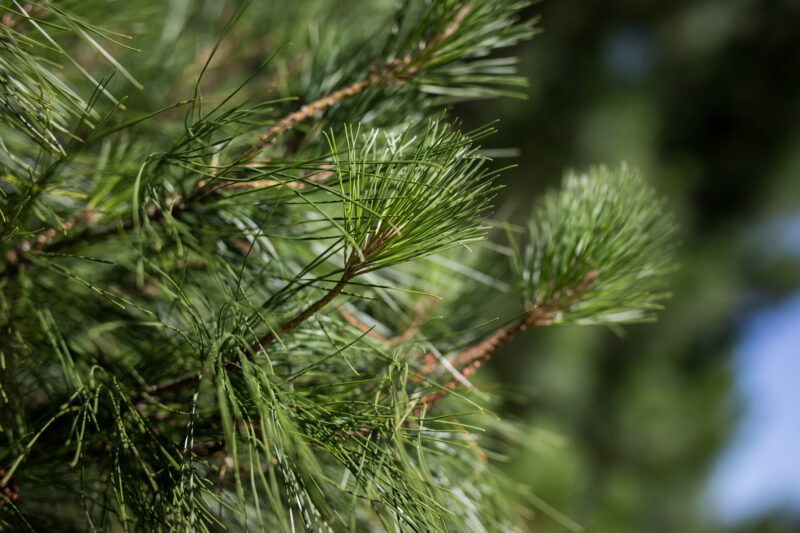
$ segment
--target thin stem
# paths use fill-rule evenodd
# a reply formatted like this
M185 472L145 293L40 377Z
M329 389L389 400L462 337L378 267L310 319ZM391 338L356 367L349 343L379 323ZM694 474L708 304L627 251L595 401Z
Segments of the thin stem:
M351 269L346 268L337 284L324 295L306 308L276 328L252 343L248 350L242 350L249 359L260 350L275 340L279 334L291 332L326 306L341 293L355 274ZM199 382L202 376L198 371L170 383L148 387L146 391L148 395L155 396L172 391L185 389ZM226 369L234 368L234 361L228 359L224 364ZM133 403L141 403L140 399Z
M200 381L202 374L197 372L185 376L175 381L161 385L154 385L146 388L147 395L156 396L176 390L181 390L189 387ZM141 404L142 398L137 398L134 402L138 407Z
M597 280L597 272L589 271L574 288L557 293L547 301L534 306L510 325L500 328L482 340L463 350L451 358L451 365L458 369L463 379L468 379L477 372L479 368L489 361L501 347L531 327L547 326L552 324L557 315L565 311L590 290ZM419 398L419 404L414 411L414 416L419 416L423 409L429 409L444 399L449 392L458 387L462 380L452 379L443 388ZM427 354L423 359L424 363L422 377L427 377L435 371L436 366L431 364L431 358L436 357L432 354Z
M271 331L250 345L251 351L255 353L268 344L274 341L278 334L291 332L323 308L342 292L349 282L353 275L347 268L336 285L318 300L289 320L279 326L278 330Z
M411 322L405 330L398 334L390 338L386 338L374 330L374 328L362 322L350 313L342 306L338 307L339 312L346 321L367 335L383 343L388 347L393 347L403 343L413 338L425 322L426 317L433 307L438 303L436 299L428 297L416 306L417 310Z
M484 364L489 361L499 348L533 325L538 322L538 313L527 313L510 325L499 329L480 341L455 355L452 362L453 366L457 368L463 378L468 379ZM453 378L443 388L419 398L419 402L412 415L418 418L424 409L429 409L445 398L450 391L458 387L461 381ZM432 373L437 367L426 361L423 373Z
M321 112L361 93L372 86L381 85L395 85L403 83L426 65L424 64L414 64L425 50L437 46L455 33L471 9L470 4L465 4L456 13L449 25L428 44L421 40L414 52L407 54L401 59L388 61L381 65L371 67L367 77L335 91L312 102L289 114L261 134L258 141L254 143L247 155L254 155L267 147L270 143L289 129ZM429 63L438 56L435 52L425 62Z
M6 471L0 467L0 496L1 496L11 502L16 502L19 498L19 487L15 478L11 476L7 483L3 481L6 476Z
M95 210L85 210L78 215L63 222L60 228L51 228L44 232L39 234L35 239L22 241L16 248L6 253L6 269L0 272L0 277L8 275L15 275L20 267L25 261L25 255L31 251L56 252L76 244L88 242L109 236L119 230L128 231L135 227L133 217L124 219L118 225L95 228L87 227L82 231L56 241L58 235L64 235L81 224L88 224L100 218L100 213ZM145 215L152 222L160 221L163 217L163 213L152 203L147 209ZM170 212L173 218L179 218L187 210L184 205L179 203L179 198L170 208Z
M249 156L253 156L265 148L278 137L295 125L303 122L318 113L336 105L362 92L367 88L381 81L382 77L371 73L368 78L353 83L345 88L339 89L317 100L303 106L299 109L287 115L261 134L258 141L253 145L248 153Z

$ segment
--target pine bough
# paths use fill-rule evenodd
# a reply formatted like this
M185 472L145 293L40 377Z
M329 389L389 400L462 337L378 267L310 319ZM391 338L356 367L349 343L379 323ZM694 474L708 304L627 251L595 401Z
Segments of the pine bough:
M497 52L534 34L534 23L521 15L526 0L439 0L431 2L215 2L91 0L26 2L0 1L0 489L0 526L13 530L512 531L524 523L528 501L498 469L494 451L514 433L512 424L486 416L486 397L472 381L476 371L505 343L531 328L565 324L620 324L650 320L664 298L663 276L670 268L672 222L662 203L631 167L598 167L572 174L534 210L527 230L491 231L504 225L490 218L501 169L482 153L479 144L491 127L465 133L444 109L456 101L519 94L526 82L515 74L514 60Z

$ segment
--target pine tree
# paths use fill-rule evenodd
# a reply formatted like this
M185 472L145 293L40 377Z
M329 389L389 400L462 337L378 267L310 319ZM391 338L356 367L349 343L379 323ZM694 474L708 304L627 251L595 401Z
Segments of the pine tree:
M0 1L0 248L0 525L9 530L513 531L536 505L498 469L503 447L519 432L516 424L488 414L492 394L475 384L476 372L500 347L530 328L569 324L617 326L651 319L665 296L664 277L671 267L673 219L647 183L626 165L572 172L533 209L527 229L495 219L491 212L503 169L479 147L493 127L464 132L449 106L460 101L524 95L524 82L502 50L534 35L536 25L522 14L528 0L269 2L158 0ZM498 319L486 303L502 300L510 313Z

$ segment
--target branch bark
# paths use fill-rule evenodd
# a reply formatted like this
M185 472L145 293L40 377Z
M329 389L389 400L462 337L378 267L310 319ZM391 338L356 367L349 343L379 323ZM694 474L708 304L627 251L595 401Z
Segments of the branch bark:
M289 320L281 325L276 331L271 331L250 345L250 350L255 353L267 345L275 340L277 335L283 333L288 333L294 330L336 298L342 292L349 282L353 275L347 268L337 284L318 300Z
M458 369L464 379L468 379L477 372L479 368L489 361L500 348L531 327L546 326L551 325L556 317L565 311L589 291L599 277L596 271L589 271L575 287L556 294L546 301L533 306L518 319L509 325L497 330L482 340L459 352L451 358L451 365ZM458 387L463 381L454 378L441 389L419 397L419 403L414 411L414 416L419 416L422 412L434 406L444 399L450 391ZM430 365L430 358L436 357L432 354L425 354L422 378L430 376L436 369L436 365Z
M346 268L337 284L327 292L323 296L291 318L252 343L247 350L242 350L248 358L274 341L279 334L291 332L322 309L332 301L342 292L354 275L350 269ZM150 386L145 390L149 396L157 396L172 391L184 389L198 383L202 376L201 372L195 372L177 380L166 384ZM224 365L227 369L234 368L233 361L226 361ZM137 398L136 404L141 404L142 398Z

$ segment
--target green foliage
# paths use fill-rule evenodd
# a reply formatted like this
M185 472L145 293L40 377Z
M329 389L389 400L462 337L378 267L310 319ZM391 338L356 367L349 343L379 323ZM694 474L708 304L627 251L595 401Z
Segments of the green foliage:
M369 4L374 11L354 17L381 21L373 35L332 5L308 2L308 11L277 3L171 2L116 3L115 26L139 28L143 54L117 44L108 52L90 35L113 35L84 21L101 15L103 3L30 3L32 21L20 14L3 31L8 74L25 86L0 126L0 242L4 261L0 275L1 524L10 528L120 530L400 530L509 531L521 527L531 503L497 468L503 443L519 432L513 425L485 419L467 375L491 354L475 333L487 324L478 298L508 295L508 249L484 240L499 170L477 145L492 129L461 133L440 109L443 102L499 95L520 84L509 59L498 58L496 51L532 34L532 26L518 16L527 3L495 0L346 4L352 13ZM669 248L662 227L650 218L653 194L624 171L597 171L597 181L569 180L562 196L548 200L537 227L526 266L538 281L521 292L534 307L553 295L537 288L573 292L569 302L548 300L549 311L574 314L585 322L619 322L612 313L640 311L661 297L630 286L636 276L654 286L663 266L652 259ZM55 27L77 61L61 72L24 49L23 25ZM147 88L127 99L125 108L105 93L107 76L85 75L110 64L131 83L143 79ZM277 36L306 36L297 53L262 36L261 20L285 21ZM585 240L575 273L563 271L564 238ZM77 87L89 81L88 96L70 102L56 87ZM33 100L38 75L38 68L59 81ZM639 234L618 218L623 209L636 214ZM596 287L578 290L589 268L598 273ZM468 361L460 361L465 337L477 341ZM69 109L56 120L45 119L50 107ZM274 95L265 86L284 87L303 86ZM11 63L13 54L27 54L25 63Z
M561 190L548 194L530 221L531 238L518 267L522 280L521 292L528 305L535 307L561 300L570 302L553 320L558 323L611 324L642 321L653 318L653 311L660 309L659 302L669 295L663 291L665 274L672 268L672 238L674 222L661 201L634 170L624 165L619 168L595 167L584 174L570 173L565 177Z
M141 87L128 71L107 52L102 42L123 46L118 36L90 24L68 11L47 2L30 2L23 4L13 0L10 6L2 6L5 23L0 28L2 32L2 46L0 50L0 106L3 121L21 131L42 148L67 155L60 137L78 139L70 130L75 120L90 128L94 127L100 115L93 109L97 98L104 97L114 104L120 103L106 88L109 79L98 79L85 69L65 47L65 41L71 38L79 39L108 61L135 86ZM95 89L95 93L86 98L79 94L79 89L58 76L56 68L63 69L66 63L70 65ZM38 19L45 9L49 16L46 20Z
M408 17L404 22L407 31L399 30L396 42L392 48L392 57L402 60L408 56L409 60L404 72L412 73L418 69L422 70L420 77L413 80L413 84L428 94L444 96L448 101L462 100L492 96L511 96L524 97L524 93L512 90L527 85L526 79L515 75L515 58L491 58L491 51L512 45L533 35L533 21L518 21L518 13L531 4L528 0L512 0L505 2L485 1L466 3L454 0L431 3L431 8L420 17Z
M479 217L487 210L491 196L493 177L496 173L485 169L486 158L480 157L472 143L487 132L477 132L471 137L462 135L447 126L433 122L420 133L420 139L413 138L414 130L407 128L398 134L379 139L375 130L360 143L351 129L348 133L347 159L334 159L343 199L344 227L348 241L354 248L346 247L345 255L352 258L352 268L357 271L369 271L446 250L455 245L474 241L482 237L483 229L478 225ZM336 154L336 145L334 140L331 147Z

